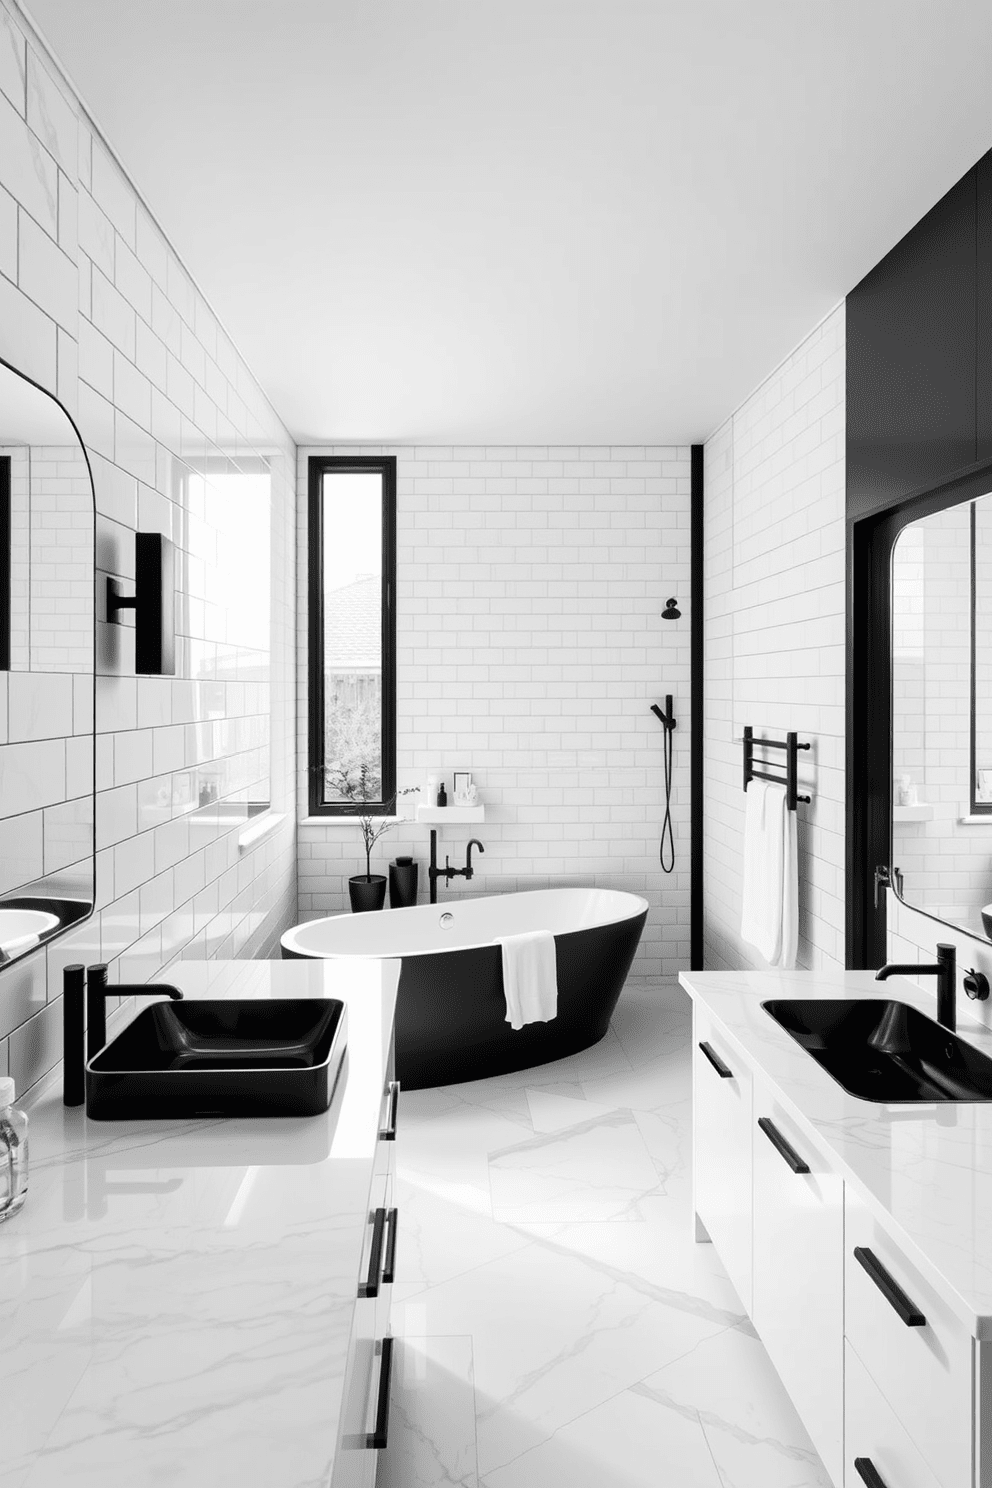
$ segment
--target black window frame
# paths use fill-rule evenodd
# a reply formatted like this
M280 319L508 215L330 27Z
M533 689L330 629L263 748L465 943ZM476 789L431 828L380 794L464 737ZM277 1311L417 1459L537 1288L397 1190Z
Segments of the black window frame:
M394 805L396 790L396 669L395 664L396 456L310 456L308 464L308 814L313 817L355 817L365 814L383 814ZM323 545L323 477L327 473L380 473L382 480L382 798L371 803L323 801L325 710Z

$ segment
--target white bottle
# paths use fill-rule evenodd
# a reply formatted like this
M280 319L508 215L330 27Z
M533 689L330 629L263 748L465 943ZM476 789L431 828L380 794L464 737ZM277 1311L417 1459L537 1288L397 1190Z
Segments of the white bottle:
M28 1116L14 1105L16 1091L14 1079L0 1076L0 1222L9 1219L22 1208L26 1198L28 1185Z

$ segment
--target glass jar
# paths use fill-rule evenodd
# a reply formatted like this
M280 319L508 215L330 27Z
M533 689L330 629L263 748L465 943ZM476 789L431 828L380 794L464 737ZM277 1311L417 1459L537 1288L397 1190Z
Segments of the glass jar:
M28 1116L14 1105L16 1091L14 1079L3 1076L0 1080L0 1222L11 1218L22 1208L26 1198L28 1185Z

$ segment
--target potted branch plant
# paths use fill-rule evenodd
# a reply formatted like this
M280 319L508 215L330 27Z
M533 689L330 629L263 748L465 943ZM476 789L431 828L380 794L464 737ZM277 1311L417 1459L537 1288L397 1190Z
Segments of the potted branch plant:
M376 843L395 823L385 818L394 810L398 796L410 793L414 787L395 793L389 801L382 804L382 815L374 815L369 811L363 811L356 817L363 836L366 858L366 873L349 877L349 893L352 912L360 912L383 909L388 878L384 875L371 873L371 853ZM341 771L335 785L342 798L363 805L378 800L378 781L373 779L367 761L362 761L355 780L349 773Z

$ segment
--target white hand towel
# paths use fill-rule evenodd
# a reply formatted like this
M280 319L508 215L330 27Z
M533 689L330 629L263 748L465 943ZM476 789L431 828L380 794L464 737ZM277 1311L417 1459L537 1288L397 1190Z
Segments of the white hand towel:
M501 946L503 982L507 1008L506 1020L515 1031L532 1022L553 1020L557 1015L557 975L555 941L550 931L535 931L497 939L492 943Z
M777 965L787 969L795 968L798 945L798 867L797 812L786 809L784 813L783 886L783 901L781 946Z
M751 780L746 792L741 936L771 965L777 964L783 949L784 910L786 893L786 840L789 828L785 786L759 780ZM789 858L794 868L795 853Z

